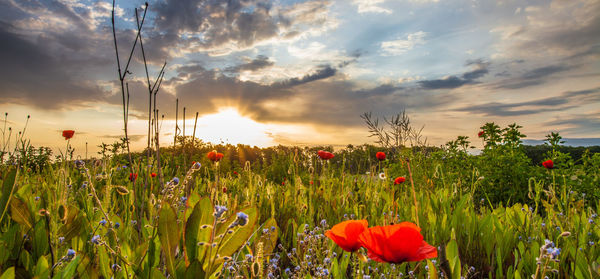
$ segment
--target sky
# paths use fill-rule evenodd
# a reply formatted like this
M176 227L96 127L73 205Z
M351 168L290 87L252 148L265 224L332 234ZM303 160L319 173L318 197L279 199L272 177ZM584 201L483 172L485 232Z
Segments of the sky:
M166 61L164 78L157 96L157 107L164 119L161 123L162 144L172 143L175 124L175 100L179 99L179 120L186 108L186 135L192 136L196 111L199 116L195 135L207 142L258 145L335 145L373 143L360 115L368 111L378 118L389 117L405 110L416 128L424 127L422 133L431 145L440 145L461 135L469 136L475 145L482 145L475 135L485 122L494 122L503 127L516 121L529 139L541 139L552 131L570 138L600 138L600 0L510 1L446 0L305 0L163 0L150 1L141 35L152 80ZM33 145L64 149L65 143L60 131L70 129L77 131L71 143L80 155L88 141L91 154L101 142L111 143L123 136L123 108L110 17L112 1L62 0L0 0L0 112L8 112L6 125L21 132L30 114L25 135ZM137 47L127 76L130 92L129 131L134 149L139 150L146 145L148 106L147 82L140 51ZM143 15L144 1L116 2L116 31L121 63L125 63L135 36L135 9Z

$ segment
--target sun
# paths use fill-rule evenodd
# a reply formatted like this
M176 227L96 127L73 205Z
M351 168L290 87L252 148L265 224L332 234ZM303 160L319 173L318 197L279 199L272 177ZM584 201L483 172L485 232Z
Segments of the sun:
M237 144L244 144L254 146L265 147L275 144L270 136L266 125L257 122L240 114L237 109L229 107L219 109L218 113L201 116L198 120L196 136L204 141L216 144L222 143Z

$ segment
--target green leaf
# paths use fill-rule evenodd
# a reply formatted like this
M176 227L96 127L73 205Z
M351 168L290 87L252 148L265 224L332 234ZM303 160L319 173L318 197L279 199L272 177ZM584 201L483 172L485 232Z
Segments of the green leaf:
M438 277L438 273L436 268L432 261L428 259L427 261L428 271L428 278L435 279L439 278Z
M37 222L34 229L34 246L33 257L35 261L42 256L46 254L49 246L48 239L48 233L46 229L46 222L45 218L43 218Z
M36 265L34 268L33 275L38 278L48 278L49 274L49 266L48 261L45 256L41 256L38 260Z
M202 268L202 264L194 259L187 268L185 274L185 278L188 279L201 278L205 278L206 276Z
M461 266L458 249L458 244L457 246L456 240L453 239L447 244L446 249L446 256L450 266L451 276L451 278L456 279L460 279L461 275Z
M14 279L15 277L15 268L13 267L9 267L0 277L0 279Z
M15 182L17 175L17 169L13 169L7 173L3 178L2 189L2 195L0 198L0 209L2 212L0 219L2 222L4 216L7 212L9 203L14 191Z
M16 222L24 226L26 230L33 228L33 217L30 211L28 205L24 201L17 197L13 197L10 202L11 214L12 219Z
M70 212L65 224L60 227L58 231L58 236L61 236L65 238L65 242L69 241L74 237L78 236L81 231L84 227L85 218L81 215L73 216L73 218L69 217L73 214L71 210L69 210Z
M244 226L237 226L231 229L234 231L230 233L230 230L227 230L224 235L223 240L218 250L220 257L233 255L237 250L243 246L250 237L254 231L259 215L257 208L252 207L240 210L248 215L248 223Z
M198 242L206 243L210 242L211 232L212 234L212 227L214 222L213 209L212 203L208 197L206 197L197 202L185 226L185 232L184 236L185 240L185 251L188 264L196 260L201 261L203 258L207 247L207 245L198 246Z
M159 213L158 228L158 232L162 250L165 256L165 261L167 269L170 274L175 277L176 273L175 255L180 236L179 227L177 223L177 216L175 210L166 202L164 202Z

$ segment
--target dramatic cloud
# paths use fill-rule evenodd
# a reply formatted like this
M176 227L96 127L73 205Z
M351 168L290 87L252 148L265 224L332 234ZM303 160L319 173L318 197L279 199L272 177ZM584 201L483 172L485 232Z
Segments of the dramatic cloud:
M490 64L489 62L485 62L480 59L475 61L468 61L465 65L473 67L473 70L463 73L461 77L454 76L450 76L440 79L428 80L424 80L417 82L422 88L427 89L435 90L436 89L452 89L460 87L467 84L472 84L477 83L477 79L481 78L489 72L488 68Z
M46 51L44 47L29 41L16 34L10 32L10 26L6 24L0 24L0 47L0 59L4 66L0 68L0 97L5 102L31 105L37 107L49 109L62 109L74 106L82 103L100 101L104 99L105 93L100 87L93 83L85 80L81 80L79 75L75 72L78 62L67 59L57 59Z
M565 72L573 68L572 66L562 65L550 65L533 69L526 71L519 76L515 76L511 78L507 79L501 80L493 84L493 88L500 89L519 89L523 88L542 84L549 80L550 77L558 73ZM506 74L506 76L511 76L511 74Z
M506 103L492 102L479 105L472 105L458 109L458 111L468 112L472 114L481 114L487 116L519 116L537 114L541 112L563 111L589 103L595 103L600 102L600 87L586 90L564 92L556 96L543 98L531 101L527 101L514 103Z
M246 63L232 67L227 68L225 71L237 73L235 72L250 71L256 71L260 69L269 67L274 65L274 62L270 61L269 58L263 55L258 55L255 59L247 61L247 63Z

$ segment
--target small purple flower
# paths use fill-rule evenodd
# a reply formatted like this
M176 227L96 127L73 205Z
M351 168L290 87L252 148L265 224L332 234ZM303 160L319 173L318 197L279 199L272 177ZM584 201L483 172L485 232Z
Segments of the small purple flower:
M100 244L100 236L98 235L94 235L91 240L92 243L97 245Z
M100 225L105 226L107 223L108 222L104 219L102 219L99 223Z
M75 256L76 254L75 250L71 249L68 249L67 253L67 257L71 258Z

